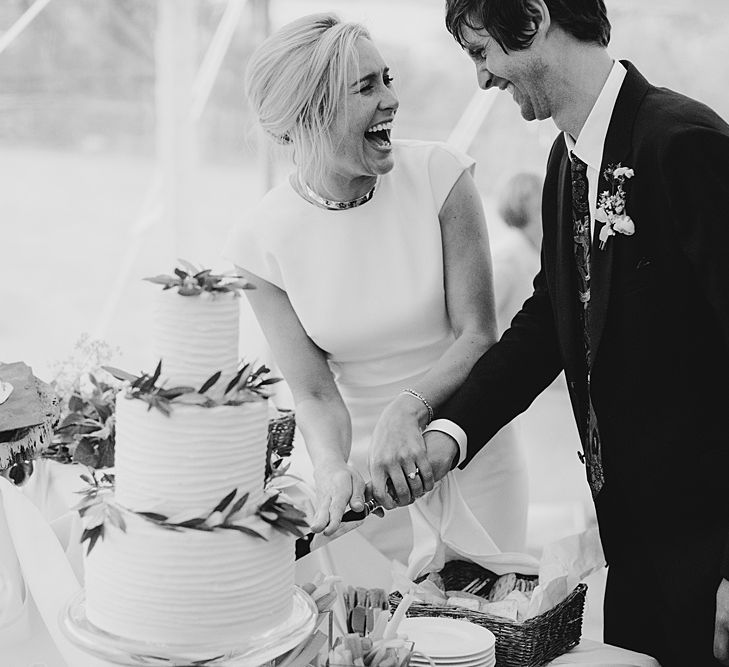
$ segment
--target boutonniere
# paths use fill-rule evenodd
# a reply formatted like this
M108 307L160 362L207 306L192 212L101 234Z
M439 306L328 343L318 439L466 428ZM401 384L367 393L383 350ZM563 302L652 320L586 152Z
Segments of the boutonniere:
M603 175L610 185L610 189L600 193L598 199L598 205L595 218L604 225L599 233L600 249L604 250L608 240L617 232L629 236L635 233L635 224L626 211L626 194L624 188L625 181L633 177L634 173L633 169L623 166L619 163L615 166L609 165Z

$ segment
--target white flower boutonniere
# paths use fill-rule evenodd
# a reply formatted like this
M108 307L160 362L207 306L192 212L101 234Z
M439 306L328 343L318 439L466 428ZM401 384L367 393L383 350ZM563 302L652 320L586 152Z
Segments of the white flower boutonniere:
M604 177L610 184L610 190L603 191L598 198L598 207L596 211L596 220L604 224L599 235L600 249L604 250L609 238L617 233L629 236L635 233L635 224L626 211L626 194L623 186L625 181L633 177L634 173L633 169L619 164L615 166L609 165L604 172Z

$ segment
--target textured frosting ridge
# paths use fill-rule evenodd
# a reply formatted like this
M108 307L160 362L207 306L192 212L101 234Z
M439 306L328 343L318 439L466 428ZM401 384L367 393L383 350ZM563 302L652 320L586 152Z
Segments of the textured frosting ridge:
M183 646L212 645L222 648L240 646L246 637L253 636L285 621L291 615L294 580L293 537L272 531L266 540L252 538L234 531L220 530L212 533L187 530L178 532L159 527L133 514L125 513L126 533L109 525L103 540L86 559L86 610L91 623L114 634L157 644L166 643Z
M257 401L235 406L218 406L211 408L171 403L171 415L167 416L157 409L149 409L145 402L118 394L116 402L116 428L115 495L118 503L134 511L154 511L168 516L187 511L209 512L233 489L250 494L248 506L260 503L263 493L267 433L267 401Z
M162 361L162 378L167 381L167 386L190 386L198 388L216 371L222 371L223 381L232 377L236 372L239 360L238 350L239 340L239 301L235 293L214 293L204 292L197 296L180 296L175 289L161 291L157 296L153 316L152 343L154 358Z

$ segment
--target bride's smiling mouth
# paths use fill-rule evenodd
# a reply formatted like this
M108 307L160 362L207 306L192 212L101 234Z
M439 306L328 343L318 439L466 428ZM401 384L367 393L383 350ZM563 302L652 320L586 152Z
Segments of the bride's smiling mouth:
M391 141L390 137L392 128L392 121L389 121L376 124L367 129L364 136L367 141L375 148L379 150L389 150L391 147Z

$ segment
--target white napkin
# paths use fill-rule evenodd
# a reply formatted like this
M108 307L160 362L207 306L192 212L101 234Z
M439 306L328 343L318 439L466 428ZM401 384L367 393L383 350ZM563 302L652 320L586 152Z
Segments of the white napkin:
M0 494L0 647L10 645L30 638L30 629L28 611L28 598L25 584L5 516L4 505Z
M597 526L593 527L581 533L569 536L545 546L542 555L539 572L539 584L534 591L526 617L531 618L552 608L566 598L582 580L594 572L605 566L605 559Z
M81 651L68 641L62 633L59 623L59 618L68 601L80 590L80 585L62 547L52 529L36 506L24 494L21 489L15 487L6 480L0 477L0 494L11 538L25 583L36 604L49 633L67 664L76 667L97 667L108 664Z
M78 512L72 509L80 502L81 496L78 492L87 486L81 478L81 474L88 474L88 468L80 464L62 464L48 459L40 459L35 462L34 473L21 488L24 495L33 503L55 534L79 582L83 583L83 548L80 542L83 526ZM112 468L105 471L114 473Z
M539 567L538 560L527 554L502 552L473 514L462 496L456 477L449 472L430 493L424 495L409 507L413 530L413 550L410 555L407 568L407 577L412 580L423 573L440 570L445 563L446 547L465 560L473 562L498 574L516 571L525 574L537 574Z
M74 492L83 486L79 475L87 469L79 465L63 465L49 460L39 459L34 462L34 472L22 487L13 487L14 491L22 494L32 502L46 523L50 525L66 555L78 580L83 579L82 546L80 542L82 527L78 512L73 512L69 509L78 502L79 496ZM31 597L21 566L6 515L15 511L13 504L6 510L0 494L0 646L15 646L31 641L33 629L31 610ZM23 533L33 530L25 526Z

